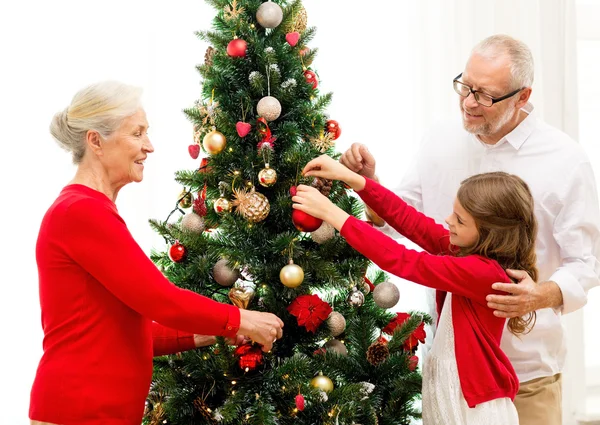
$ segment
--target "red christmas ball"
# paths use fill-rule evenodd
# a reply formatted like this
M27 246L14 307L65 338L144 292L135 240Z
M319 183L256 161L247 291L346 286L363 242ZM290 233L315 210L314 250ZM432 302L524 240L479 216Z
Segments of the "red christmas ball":
M417 367L418 366L419 358L416 356L414 355L409 358L408 368L410 371L414 371Z
M294 225L299 231L306 232L312 232L316 230L320 227L323 222L321 219L314 217L300 210L294 209L292 213L292 221Z
M172 261L177 263L183 261L187 253L187 251L185 247L178 241L177 241L170 247L169 252L169 256Z
M232 57L245 57L247 48L247 42L241 39L235 39L230 41L227 47L227 54Z
M304 76L307 83L311 85L313 89L316 89L318 85L318 81L317 76L314 72L310 70L306 70L305 72L304 70Z
M330 133L333 135L333 139L335 140L339 138L341 134L341 129L338 122L335 120L327 120L325 128L326 132Z

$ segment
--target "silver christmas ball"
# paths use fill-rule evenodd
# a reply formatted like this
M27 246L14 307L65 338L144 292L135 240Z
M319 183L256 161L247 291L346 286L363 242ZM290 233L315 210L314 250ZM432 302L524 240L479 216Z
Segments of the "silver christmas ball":
M280 6L272 1L269 1L262 4L258 9L256 13L256 18L258 22L262 27L267 28L274 28L278 26L282 21L283 17L283 12Z
M324 344L324 348L328 351L332 351L340 355L346 356L348 353L348 351L345 345L340 341L336 339L331 339Z
M359 307L363 305L364 303L365 297L364 299L364 294L355 287L354 287L348 297L348 301L351 306L355 307Z
M327 222L323 222L321 226L317 230L313 231L310 235L313 240L314 241L319 244L322 244L327 241L334 237L335 233L335 228Z
M240 275L237 270L232 270L228 265L227 260L222 258L215 265L213 269L213 276L216 282L222 286L227 287L231 286L239 279Z
M193 212L186 214L183 218L181 222L181 227L185 230L194 233L201 233L205 230L205 225L203 217Z
M338 312L333 311L327 319L327 324L332 336L336 337L343 333L346 327L346 321L343 315Z
M386 309L394 307L398 302L400 297L400 293L396 285L391 282L384 282L375 286L373 293L373 298L376 304L380 307Z
M264 117L268 121L273 121L277 119L280 115L282 110L280 102L274 97L270 96L266 96L259 101L257 105L257 112L259 116Z

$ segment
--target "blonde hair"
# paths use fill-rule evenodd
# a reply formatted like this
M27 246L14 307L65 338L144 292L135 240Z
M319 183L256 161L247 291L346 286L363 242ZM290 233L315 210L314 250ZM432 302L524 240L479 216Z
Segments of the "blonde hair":
M534 202L528 185L519 177L503 172L492 172L475 175L462 182L457 194L457 199L465 210L473 217L479 233L478 239L472 247L461 248L459 252L460 256L476 254L495 260L505 269L525 270L535 282L539 275L536 265L535 242L537 235L537 222L534 211ZM508 328L514 334L528 333L535 323L536 313L532 312L525 317L510 318L508 322Z
M86 135L89 130L95 130L104 138L108 138L120 125L124 119L136 113L141 107L141 88L128 85L115 81L105 81L88 86L76 93L68 107L54 115L50 125L50 133L62 148L72 153L73 164L80 164L86 150Z
M530 49L525 43L507 35L499 34L488 37L477 44L473 49L471 54L478 54L485 57L493 59L506 54L510 60L510 64L511 80L510 85L512 89L531 87L534 79L534 65L533 56Z

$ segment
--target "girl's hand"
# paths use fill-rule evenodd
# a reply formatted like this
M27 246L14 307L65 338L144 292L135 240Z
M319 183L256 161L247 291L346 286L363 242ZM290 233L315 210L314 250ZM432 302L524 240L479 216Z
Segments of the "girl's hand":
M364 186L364 178L353 172L327 155L321 155L308 163L304 168L302 173L306 176L311 176L323 178L330 180L340 180L345 182L351 186L354 190L361 190Z

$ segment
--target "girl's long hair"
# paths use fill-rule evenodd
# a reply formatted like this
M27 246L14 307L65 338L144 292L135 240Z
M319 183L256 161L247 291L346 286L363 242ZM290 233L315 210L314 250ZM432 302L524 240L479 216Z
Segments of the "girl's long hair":
M474 175L462 182L457 194L457 199L465 210L473 217L479 233L478 241L471 247L459 249L459 256L476 254L495 260L505 269L525 270L535 282L539 278L536 263L535 242L537 235L537 223L534 213L534 202L528 185L519 177L503 172L492 172ZM535 310L524 317L511 318L508 322L508 328L515 335L528 333L535 323L536 315Z

